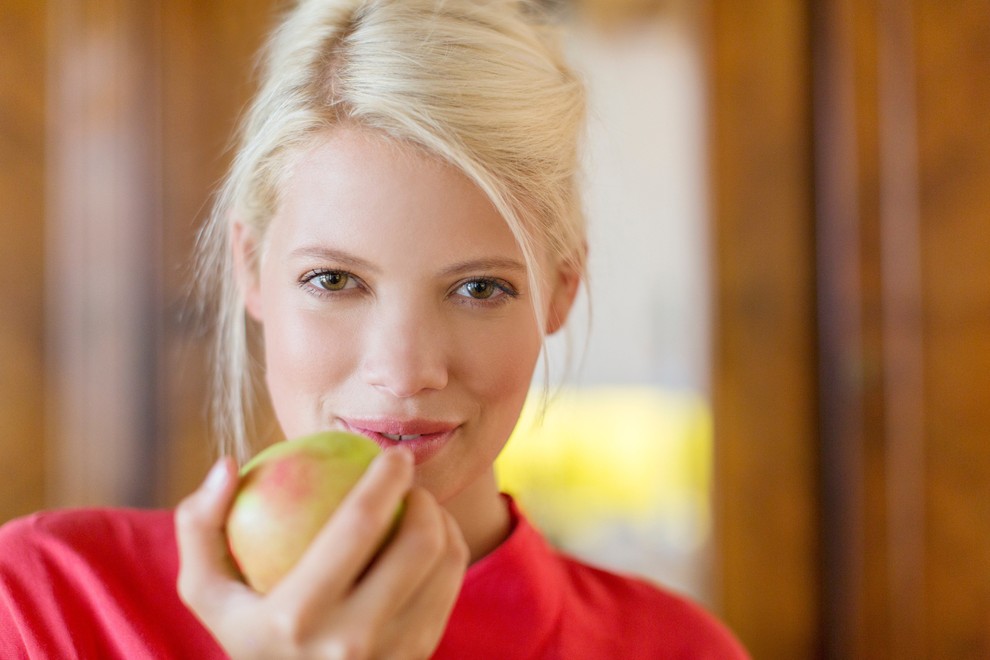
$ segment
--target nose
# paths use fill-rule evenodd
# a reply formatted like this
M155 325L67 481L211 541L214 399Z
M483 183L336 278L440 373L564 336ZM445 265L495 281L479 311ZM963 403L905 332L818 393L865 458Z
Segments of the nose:
M372 323L365 336L363 366L366 381L375 388L399 398L408 398L424 392L443 389L448 383L447 353L444 329L438 319L441 312L427 313L411 304L404 304L381 310L375 315Z

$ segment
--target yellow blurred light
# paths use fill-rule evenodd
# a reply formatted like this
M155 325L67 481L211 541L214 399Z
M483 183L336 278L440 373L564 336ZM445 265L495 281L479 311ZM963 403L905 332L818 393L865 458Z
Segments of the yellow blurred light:
M712 420L707 402L697 394L668 391L650 387L616 387L564 390L555 395L541 420L542 392L531 392L520 421L496 465L501 488L514 496L552 540L583 534L604 523L620 523L634 527L668 525L692 544L700 544L708 531L711 466Z

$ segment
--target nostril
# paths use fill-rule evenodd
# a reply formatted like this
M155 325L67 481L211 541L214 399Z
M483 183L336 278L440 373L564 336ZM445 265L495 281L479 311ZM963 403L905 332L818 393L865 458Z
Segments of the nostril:
M407 398L429 390L439 390L446 387L448 380L447 359L442 330L423 315L422 308L412 308L403 304L399 310L391 305L387 311L382 304L381 313L365 337L363 367L366 381L378 389L400 398Z
M405 398L430 390L441 390L446 387L448 380L446 365L440 359L430 360L422 353L407 356L404 360L393 354L390 359L379 358L365 363L365 371L366 381L373 386L396 397Z
M408 398L427 391L436 391L444 389L447 383L446 371L441 369L425 370L420 369L408 372L389 371L381 370L374 372L369 381L373 386L398 398Z

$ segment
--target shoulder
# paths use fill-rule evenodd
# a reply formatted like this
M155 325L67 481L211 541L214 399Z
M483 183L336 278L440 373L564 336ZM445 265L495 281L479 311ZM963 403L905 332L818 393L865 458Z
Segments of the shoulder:
M110 509L75 509L45 512L19 518L0 527L0 657L82 657L222 657L210 635L180 601L175 586L179 562L174 535L173 512L163 510Z
M171 512L160 510L148 511L132 509L91 508L44 511L13 520L0 527L0 570L9 575L11 571L36 570L54 571L71 569L83 563L104 563L119 562L131 555L160 554L174 547L174 529Z
M481 570L487 570L489 581L497 587L486 592L487 597L501 590L525 595L522 603L518 597L504 608L514 613L530 608L532 621L544 621L547 627L534 636L544 640L542 658L663 658L673 660L747 660L749 656L730 630L714 616L692 600L640 578L592 565L551 546L509 500L514 522L514 532L487 565L473 567L471 587L477 588Z
M598 628L605 637L617 634L628 640L630 657L650 657L642 654L648 649L663 649L664 657L681 658L743 659L749 657L742 646L725 625L700 605L688 598L635 576L625 575L593 566L566 555L559 555L561 563L568 577L569 597L565 599L568 615L564 618L574 622L598 622Z
M119 543L123 539L141 543L153 543L174 538L171 512L163 510L141 510L133 509L93 508L45 511L12 520L0 527L0 547L5 549L54 548L67 544L85 549L90 546L96 546Z

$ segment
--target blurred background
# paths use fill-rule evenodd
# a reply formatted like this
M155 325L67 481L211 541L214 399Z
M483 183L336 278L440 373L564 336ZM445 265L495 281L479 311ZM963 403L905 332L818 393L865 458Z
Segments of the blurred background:
M647 576L696 598L721 616L758 658L990 658L990 0L554 0L572 60L588 81L591 111L586 167L592 277L570 332L549 345L550 382L540 381L498 466L501 481L556 544L597 563ZM280 0L0 0L0 515L0 522L44 507L88 505L171 506L198 483L215 454L208 427L207 334L191 297L190 253L225 164L234 123L252 90L251 63ZM542 415L544 388L552 399Z

